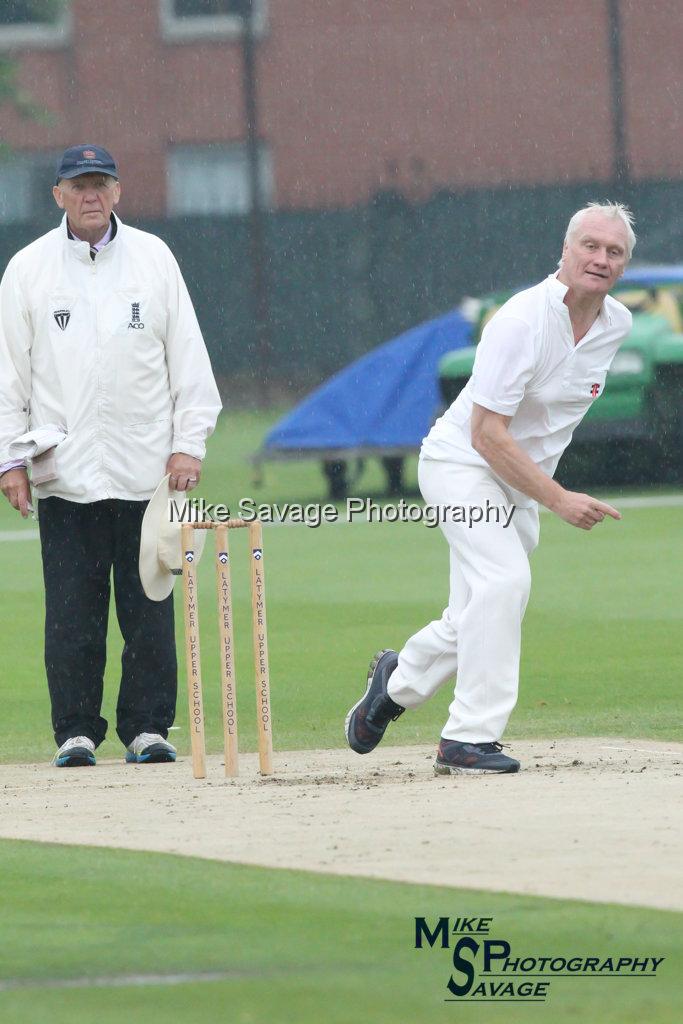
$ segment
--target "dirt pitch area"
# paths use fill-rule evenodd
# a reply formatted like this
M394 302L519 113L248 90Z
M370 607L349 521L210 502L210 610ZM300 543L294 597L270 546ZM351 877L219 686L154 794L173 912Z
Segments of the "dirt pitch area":
M524 765L518 776L434 777L432 747L382 747L363 759L347 750L278 752L274 777L260 778L255 755L242 755L240 779L225 780L220 756L208 757L207 780L193 780L187 757L174 765L138 766L104 760L94 768L62 770L41 764L0 767L0 834L4 837L174 853L242 863L460 887L683 910L683 822L682 807L683 744L601 738L517 741L509 749Z

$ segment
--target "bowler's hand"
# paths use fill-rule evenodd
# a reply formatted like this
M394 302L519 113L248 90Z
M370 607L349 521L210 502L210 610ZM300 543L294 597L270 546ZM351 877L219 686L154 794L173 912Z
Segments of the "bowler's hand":
M11 505L20 512L23 518L28 518L28 505L30 501L30 486L27 471L23 468L17 468L6 471L0 478L0 489Z
M561 496L550 509L561 518L572 525L585 530L589 530L609 516L618 520L622 518L620 512L610 505L586 494L563 490Z
M200 460L183 453L173 453L168 461L166 468L166 473L170 474L169 487L174 490L181 491L188 491L193 489L200 480L202 464Z

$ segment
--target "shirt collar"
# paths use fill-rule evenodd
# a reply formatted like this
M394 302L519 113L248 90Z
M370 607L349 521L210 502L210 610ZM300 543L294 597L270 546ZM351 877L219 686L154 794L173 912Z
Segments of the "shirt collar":
M569 313L564 300L569 288L558 279L559 270L548 276L547 281L548 290L553 304L557 307L561 306ZM611 326L612 322L612 318L607 308L605 300L603 300L597 318L606 328Z
M90 248L94 248L98 252L112 239L112 225L111 221L103 237L97 242L90 245ZM74 240L81 241L85 241L69 228L69 233Z
M559 270L548 276L547 281L548 289L553 303L559 305L564 303L564 299L568 290L568 286L559 281L558 276Z

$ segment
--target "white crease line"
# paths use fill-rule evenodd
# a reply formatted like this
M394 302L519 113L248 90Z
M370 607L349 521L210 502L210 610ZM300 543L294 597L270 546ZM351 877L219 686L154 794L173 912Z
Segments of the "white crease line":
M671 756L683 758L683 752L680 751L654 750L643 748L622 747L610 746L602 746L598 749L632 752L640 752L653 755L666 756L671 757Z
M662 508L679 507L683 506L683 495L654 496L650 497L621 497L617 495L597 496L599 500L604 501L611 504L619 510L624 509L633 509L638 510L652 508ZM543 506L538 506L542 515L551 511Z
M605 500L627 508L673 507L683 506L683 495L662 495L621 497L609 495Z
M249 972L243 971L224 972L217 972L166 974L130 975L91 977L83 977L68 979L14 979L0 980L0 991L11 991L31 989L64 989L79 988L145 986L165 986L199 982L212 982L252 976Z
M16 541L20 541L35 540L39 539L39 530L26 530L8 531L0 532L0 542L5 541L11 542Z

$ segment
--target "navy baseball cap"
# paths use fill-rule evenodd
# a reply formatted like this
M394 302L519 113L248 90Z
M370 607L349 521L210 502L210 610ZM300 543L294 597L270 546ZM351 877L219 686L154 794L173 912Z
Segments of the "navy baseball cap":
M109 175L118 180L118 171L115 161L109 152L102 147L86 144L71 147L65 150L58 164L56 174L56 181L73 178L83 174L96 173Z

